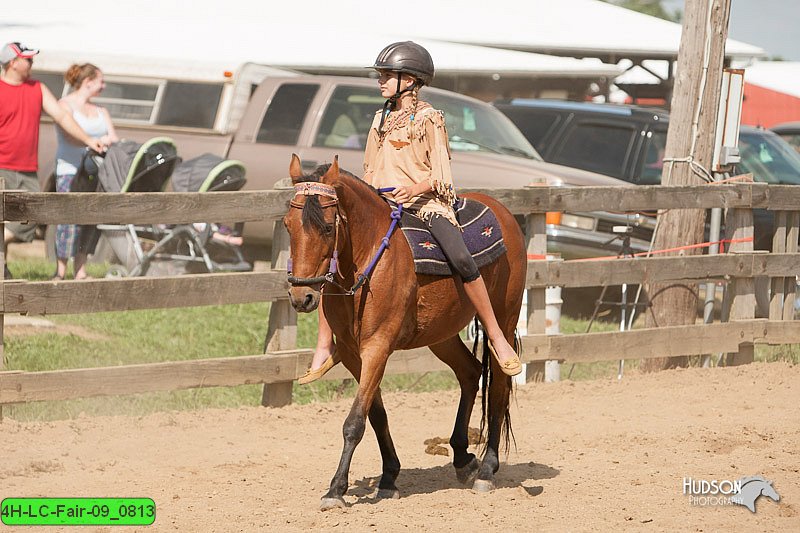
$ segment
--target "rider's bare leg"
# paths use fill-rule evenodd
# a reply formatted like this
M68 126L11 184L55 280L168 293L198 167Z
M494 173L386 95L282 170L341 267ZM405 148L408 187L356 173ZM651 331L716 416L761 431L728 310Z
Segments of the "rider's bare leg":
M334 336L331 328L325 316L322 301L318 307L318 317L319 321L317 342L314 355L312 360L311 369L314 370L320 368L327 359L334 354L335 350Z
M478 316L496 352L498 360L502 364L516 359L517 355L512 347L507 340L497 321L484 281L482 277L478 277L477 279L471 282L465 282L463 286L468 297L475 308Z
M322 304L321 302L318 308L319 323L317 344L310 369L302 376L298 380L298 384L305 384L310 383L319 379L327 373L336 363L334 356L336 348L334 342L333 333L325 316Z

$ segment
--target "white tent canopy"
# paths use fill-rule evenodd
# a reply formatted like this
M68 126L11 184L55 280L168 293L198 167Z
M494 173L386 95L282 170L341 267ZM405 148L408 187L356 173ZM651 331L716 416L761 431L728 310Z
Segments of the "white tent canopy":
M339 41L359 41L365 32L379 35L402 34L411 37L512 48L536 52L565 54L594 52L608 54L643 54L652 57L673 57L677 55L681 31L681 25L594 0L456 0L405 0L402 4L386 6L362 0L309 0L273 3L253 0L196 0L189 3L173 0L82 0L78 6L58 0L41 0L27 3L5 2L2 12L7 31L18 31L15 23L41 29L65 24L73 25L72 40L89 39L84 30L104 32L100 26L111 21L131 25L131 30L115 37L124 39L138 30L140 39L169 39L170 34L184 35L186 31L208 26L212 30L202 37L206 45L227 46L226 41L237 43L259 39L272 43L271 34L283 36L293 32L298 38L284 42L282 52L313 47L318 53L327 51L335 43L322 38L336 34ZM729 39L726 46L727 54L734 57L758 57L766 55L760 48ZM113 46L114 35L109 35L108 46ZM319 30L326 30L320 37L314 36ZM242 23L250 27L240 30Z
M129 40L123 39L125 28L109 22L106 27L107 34L98 34L80 39L85 45L80 50L64 48L61 44L72 29L24 30L13 33L15 39L42 50L37 65L64 69L73 61L88 61L102 65L104 57L127 70L118 74L151 72L160 66L167 65L173 75L176 69L191 72L234 70L247 61L284 68L340 70L344 72L360 72L374 61L376 53L386 44L402 37L382 35L362 35L354 41L332 41L321 50L312 42L307 46L285 46L296 34L289 33L283 35L273 32L263 38L256 28L235 41L215 42L202 39L202 35L217 30L211 25L192 23L183 25L183 32L155 40L139 41L132 34ZM417 39L435 58L437 72L478 73L582 77L617 76L621 71L619 67L591 59L583 60L421 39ZM96 53L99 44L112 35L117 37L113 44L102 47L103 53ZM239 23L236 27L243 31L255 24ZM140 65L142 58L153 58L152 64Z
M461 23L437 24L435 31L426 31L425 35L434 35L440 39L538 52L581 56L593 53L620 57L637 56L652 58L677 57L682 25L595 0L497 0L489 4L481 0L459 0L457 9L449 2L437 2L429 8L433 20L447 20L456 15ZM766 56L765 51L758 47L728 39L726 45L726 56L749 58ZM408 0L404 3L413 10L415 6L421 8L426 3L418 0ZM463 21L476 21L477 28L473 31L464 31Z
M763 62L758 62L748 67L745 71L745 82L788 95L800 98L800 62L767 61Z
M109 3L90 0L83 1L80 16L75 17L75 8L59 2L44 0L24 9L11 5L3 7L5 24L0 26L0 41L19 41L43 51L38 65L64 69L72 61L91 61L102 65L102 58L129 58L153 58L153 65L166 63L183 70L203 69L218 72L237 69L242 63L251 62L287 68L307 69L322 68L349 72L370 65L381 48L390 42L411 37L377 31L364 31L360 28L379 29L388 25L367 24L359 12L373 11L362 3L348 2L361 10L347 9L348 3L305 1L290 5L273 6L240 0L225 1L225 13L214 13L221 3L199 0L191 3L191 12L187 13L187 4L144 0ZM421 38L413 30L411 36L430 50L439 72L585 77L616 76L620 68L592 59L576 59L446 42L433 38ZM304 20L308 13L317 13L313 24ZM202 17L193 13L210 13Z
M484 48L488 46L567 55L643 55L651 57L676 57L680 39L680 25L593 0L499 0L489 3L484 0L439 1L405 0L400 7L390 8L361 0L313 0L273 3L251 0L196 0L190 3L172 0L82 0L79 6L58 0L43 0L25 3L5 2L0 30L0 41L16 40L51 51L82 52L86 58L101 54L143 57L226 65L248 61L287 67L334 67L354 68L371 63L380 48L392 40L413 38L430 47L440 71L544 74L585 76L614 75L609 66L596 61L546 57ZM760 48L728 39L727 55L746 59L766 55ZM464 43L484 46L466 49L451 43Z

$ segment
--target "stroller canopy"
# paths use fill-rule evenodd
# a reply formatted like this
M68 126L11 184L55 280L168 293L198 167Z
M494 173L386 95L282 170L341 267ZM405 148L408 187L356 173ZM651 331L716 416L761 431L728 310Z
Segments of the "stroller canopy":
M173 170L180 159L177 155L177 149L172 139L167 137L156 137L142 144L131 141L121 141L110 146L105 156L105 160L99 171L99 178L102 189L106 192L159 192L164 190Z
M200 156L184 162L179 165L172 178L173 189L177 192L203 192L226 191L238 191L246 182L245 175L246 171L243 162L236 160L226 160L209 152Z

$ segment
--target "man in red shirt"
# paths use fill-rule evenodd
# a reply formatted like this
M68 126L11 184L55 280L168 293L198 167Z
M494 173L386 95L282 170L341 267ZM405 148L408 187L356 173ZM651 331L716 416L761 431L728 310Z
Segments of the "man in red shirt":
M5 178L5 189L22 189L34 192L40 191L37 174L38 158L39 122L43 110L70 135L100 153L104 148L99 141L88 136L68 113L60 106L52 93L44 84L30 78L33 59L39 50L29 49L17 42L5 44L0 51L0 122L0 177ZM10 242L30 242L34 238L35 224L8 223L5 227L4 240L6 244Z

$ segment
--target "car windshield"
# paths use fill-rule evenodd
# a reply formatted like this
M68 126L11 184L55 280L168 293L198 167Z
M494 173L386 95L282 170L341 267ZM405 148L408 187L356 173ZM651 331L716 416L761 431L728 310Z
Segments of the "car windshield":
M421 96L435 108L444 111L449 137L451 150L457 152L489 152L521 157L542 161L541 157L513 123L498 110L487 104L481 104L439 93L425 92Z
M423 90L420 97L437 109L444 110L451 152L488 152L541 161L541 157L512 122L499 111L490 105L461 98L457 95ZM376 111L382 108L384 101L377 88L342 85L334 90L322 118L314 146L363 149Z
M739 140L739 145L742 161L737 167L740 172L752 173L755 181L776 184L788 184L795 185L800 184L800 155L789 145L775 134L763 131L755 132L741 132Z

